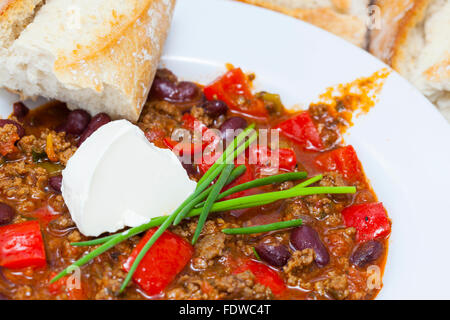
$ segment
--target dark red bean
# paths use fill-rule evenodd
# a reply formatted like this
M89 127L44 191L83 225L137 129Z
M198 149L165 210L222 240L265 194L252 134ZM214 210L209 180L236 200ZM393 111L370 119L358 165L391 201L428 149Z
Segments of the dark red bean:
M62 176L60 175L56 176L54 176L49 178L48 182L49 186L52 190L56 192L61 193L62 180Z
M350 262L354 265L358 267L364 267L368 264L378 259L382 254L384 250L383 244L375 240L371 240L360 245L352 254L350 258Z
M25 117L28 113L29 112L29 108L25 106L22 102L17 102L13 104L13 114L17 119L21 119Z
M232 137L236 136L236 130L241 129L245 129L247 126L247 122L244 118L238 117L231 117L224 121L224 122L219 128L222 134L222 138L226 140L227 141L231 141Z
M285 265L291 256L289 250L283 245L273 245L262 242L255 247L255 249L258 254L263 261L275 267L281 267Z
M4 225L12 222L16 214L14 209L8 205L4 203L0 203L0 225Z
M217 117L221 115L225 115L227 113L228 107L226 103L222 101L218 100L211 100L213 101L208 101L203 104L202 106L205 110L208 115L212 117Z
M322 242L317 231L312 228L308 226L300 226L293 230L290 237L290 240L293 247L298 250L303 250L309 248L314 250L315 254L315 260L318 266L322 267L326 266L329 262L330 258L329 254L326 248Z
M165 100L170 102L179 103L184 103L196 100L200 97L200 89L195 83L183 81L177 83L167 78L157 77L154 79L151 90L151 95L161 100Z
M82 134L89 124L91 117L89 113L84 110L78 109L70 112L68 116L67 120L64 126L64 131L65 131L70 134L78 135Z
M25 135L25 131L22 125L21 125L15 121L8 119L0 119L0 127L2 127L8 124L12 124L12 125L16 126L17 130L17 132L20 138L21 138Z
M151 89L151 95L158 99L162 100L169 99L174 95L175 95L176 87L176 83L173 82L168 79L165 78L155 77Z
M0 300L9 300L9 298L5 295L1 293L0 294Z
M92 118L87 127L84 131L80 138L79 142L79 146L93 133L99 128L104 125L110 122L112 120L111 119L107 114L103 113L99 113Z

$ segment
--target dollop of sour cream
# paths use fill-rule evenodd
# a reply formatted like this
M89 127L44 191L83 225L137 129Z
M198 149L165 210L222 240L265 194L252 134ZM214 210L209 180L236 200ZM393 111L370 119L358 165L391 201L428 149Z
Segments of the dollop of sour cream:
M62 173L62 195L73 219L81 233L87 236L97 236L106 232L114 232L127 226L132 227L148 222L151 218L172 213L196 188L196 182L190 180L186 172L177 158L170 150L158 148L147 140L142 131L136 126L125 120L116 120L101 127L96 131L84 142L70 159Z

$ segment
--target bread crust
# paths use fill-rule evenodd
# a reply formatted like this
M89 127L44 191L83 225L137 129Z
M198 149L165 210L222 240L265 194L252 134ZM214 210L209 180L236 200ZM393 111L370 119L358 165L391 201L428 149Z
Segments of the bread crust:
M93 114L106 111L112 118L125 118L131 121L137 121L151 87L171 21L175 0L123 0L119 3L114 0L94 0L89 3L82 1L55 0L47 2L40 8L44 0L9 0L4 5L0 18L17 16L13 23L1 19L0 28L9 32L4 39L0 36L0 85L10 90L21 92L26 97L42 96L67 102L70 108L82 108ZM19 28L15 27L23 16L24 8L29 11L26 25ZM99 9L91 14L92 7Z
M300 8L301 0L298 7L277 5L278 1L268 0L239 0L239 1L259 6L285 14L315 25L347 40L358 46L363 47L365 46L365 40L367 29L364 20L350 13L351 4L351 0L331 0L333 6L327 7L304 8Z
M58 56L55 62L54 71L58 79L65 84L74 85L83 89L88 88L101 93L106 85L114 87L121 91L129 100L130 105L117 112L106 110L113 118L125 118L134 122L138 119L150 89L151 83L156 71L164 43L169 29L172 12L176 0L141 0L141 5L126 19L117 19L114 23L112 33L103 36L83 47L79 46L68 55Z
M403 49L408 37L410 30L416 26L419 21L423 19L426 9L430 3L430 0L401 0L397 1L387 0L377 0L374 4L380 7L382 19L382 28L379 30L372 30L369 51L376 56L395 69L398 69L401 61L404 57L404 53Z

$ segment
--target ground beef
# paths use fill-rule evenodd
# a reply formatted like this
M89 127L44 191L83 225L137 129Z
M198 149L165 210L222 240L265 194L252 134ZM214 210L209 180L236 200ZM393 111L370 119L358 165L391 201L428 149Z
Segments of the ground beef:
M302 284L303 280L303 276L304 272L308 272L310 268L313 264L315 258L315 254L313 249L308 248L301 251L295 251L292 255L288 262L283 268L288 284L294 286Z
M323 240L327 245L329 249L330 253L336 257L348 257L351 253L351 249L354 245L354 239L356 231L354 228L350 227L351 228L347 228L332 230L327 233Z
M342 174L334 172L328 172L324 174L323 173L323 178L319 183L320 186L347 186L347 184L342 175Z
M26 164L24 161L6 163L0 167L0 194L11 202L14 203L20 212L30 212L38 208L40 204L36 202L38 201L42 202L47 196L45 190L48 180L48 174L46 170L33 164Z
M173 130L181 126L181 119L182 115L175 105L165 101L151 101L147 102L137 124L144 132L151 131L158 131L162 132L164 136L170 136Z
M206 114L205 109L201 107L193 106L190 112L192 114L191 115L199 121L206 125L207 127L211 127L214 121L214 119L210 117Z
M0 127L0 153L3 157L17 150L15 146L15 142L19 140L19 136L17 131L17 127L11 124L7 124L2 127Z
M315 289L323 298L327 297L340 300L346 299L349 296L350 292L348 288L348 281L346 276L342 274L337 274L333 271L328 274L329 278L325 280L316 282L315 285Z
M270 289L260 284L255 282L255 277L251 272L247 271L242 273L222 276L217 276L206 279L196 276L181 276L177 282L178 284L174 289L168 291L166 295L168 299L242 299L271 299L273 296Z
M213 259L220 256L222 252L225 247L225 234L220 232L213 234L207 235L202 238L196 243L195 248L195 254L193 264L196 269L201 269L205 267L214 263Z
M74 141L67 139L65 132L57 132L46 129L41 134L39 137L33 135L25 136L18 142L20 149L31 159L33 152L41 153L45 151L47 142L47 138L50 133L53 141L53 147L57 162L58 161L65 166L70 157L74 154L77 149L75 145Z

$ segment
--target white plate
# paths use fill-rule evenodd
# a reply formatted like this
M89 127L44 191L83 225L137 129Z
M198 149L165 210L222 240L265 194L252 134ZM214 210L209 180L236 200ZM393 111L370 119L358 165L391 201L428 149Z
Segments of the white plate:
M388 259L384 277L384 287L378 297L386 299L429 298L450 298L450 279L446 276L450 259L448 255L448 231L450 224L450 210L446 200L450 195L450 127L444 119L421 94L397 74L393 73L386 82L378 103L367 115L358 118L346 137L346 141L354 146L379 199L384 203L393 222ZM318 96L328 86L350 81L362 76L367 76L386 66L358 48L328 33L294 19L262 9L229 1L195 0L179 0L162 63L183 78L205 83L213 79L225 70L224 64L228 62L257 74L256 88L281 93L285 105L290 106L299 103L306 106ZM11 112L10 103L18 98L2 93L0 97L0 114L4 116Z

